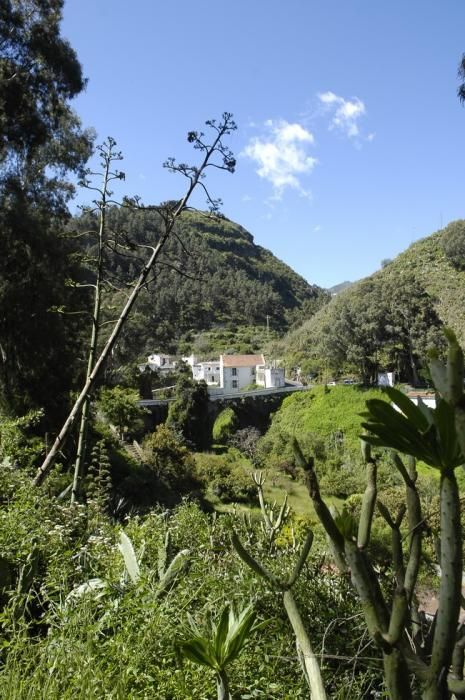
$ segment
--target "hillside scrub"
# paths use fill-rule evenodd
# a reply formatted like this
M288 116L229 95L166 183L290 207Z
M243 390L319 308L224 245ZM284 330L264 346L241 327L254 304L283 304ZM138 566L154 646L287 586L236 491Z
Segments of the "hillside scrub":
M456 221L445 228L413 244L381 270L343 290L311 318L290 332L275 348L275 352L290 366L301 366L303 373L355 373L365 382L373 381L378 370L396 370L399 381L427 380L427 351L430 346L445 348L441 330L444 325L456 331L459 342L464 343L465 315L463 300L465 285L465 273L460 262L463 233L463 221Z
M316 458L322 457L327 447L353 455L359 455L360 414L364 409L366 400L372 398L388 399L381 389L368 389L357 386L340 386L331 387L315 386L309 391L295 393L285 398L279 409L273 416L269 430L259 443L263 459L270 458L274 461L287 458L292 459L292 439L295 435L304 440L309 438Z
M144 290L139 297L136 308L123 333L123 341L116 350L115 363L126 363L160 348L165 352L188 351L193 347L197 355L215 355L233 349L242 352L249 348L261 349L268 315L272 331L283 332L289 325L287 318L299 313L301 306L328 297L321 288L310 284L267 250L255 244L252 235L239 225L223 216L214 218L206 212L187 211L176 224L175 235L168 241L162 259L163 265L158 269L156 290ZM127 208L109 207L107 217L108 227L120 236L129 231L133 242L139 246L149 245L159 236L162 229L162 219L156 210L132 211ZM129 285L134 277L135 261L109 255L110 272ZM78 233L95 225L91 217L87 214L73 219L73 227ZM107 317L112 318L111 307L120 305L124 293L115 291L107 303ZM245 330L228 337L227 327ZM173 266L185 274L173 275ZM223 334L220 327L226 327Z

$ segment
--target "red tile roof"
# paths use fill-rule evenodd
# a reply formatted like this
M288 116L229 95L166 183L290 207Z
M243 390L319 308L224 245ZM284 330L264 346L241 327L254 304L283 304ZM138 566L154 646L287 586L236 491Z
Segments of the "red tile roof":
M264 355L222 355L223 365L225 367L253 367L265 364Z

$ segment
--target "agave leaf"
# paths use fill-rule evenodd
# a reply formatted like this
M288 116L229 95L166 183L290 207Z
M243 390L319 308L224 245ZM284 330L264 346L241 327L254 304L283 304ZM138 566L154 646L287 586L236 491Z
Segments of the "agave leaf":
M457 438L457 434L455 424L455 413L453 407L446 401L440 400L434 414L434 419L439 441L439 452L442 459L442 466L456 467L464 463L465 459L463 455Z
M214 633L214 642L213 640L216 658L222 667L226 652L227 645L226 645L228 634L231 624L231 615L233 615L232 607L228 604L223 608L219 622Z
M194 637L194 638L180 642L178 647L182 655L197 664L207 666L217 671L217 664L216 660L212 654L209 642L203 637Z
M239 654L249 639L256 617L256 612L249 606L240 612L238 617L234 617L228 633L226 644L227 650L224 660L225 665L234 660Z
M65 601L65 606L77 600L87 594L93 594L94 598L98 599L104 596L108 590L108 585L102 578L93 578L73 588L66 598Z
M432 380L435 387L438 392L443 396L447 396L448 386L447 375L447 371L445 365L439 359L435 358L431 358L429 362L429 368Z
M156 591L156 597L164 593L180 574L187 566L189 562L189 558L190 550L186 549L180 551L174 558L165 572L162 576Z
M418 430L423 431L427 430L433 419L428 420L427 415L417 406L402 392L392 387L386 387L385 391L393 403L399 408L406 418L410 420Z
M123 530L120 534L120 540L118 547L123 557L126 570L133 584L136 584L140 577L140 570L131 540Z

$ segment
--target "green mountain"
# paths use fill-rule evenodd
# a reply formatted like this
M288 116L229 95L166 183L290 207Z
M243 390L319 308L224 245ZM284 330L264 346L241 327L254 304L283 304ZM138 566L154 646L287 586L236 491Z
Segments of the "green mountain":
M345 281L328 288L327 290L330 295L333 296L339 293L353 284L353 282L349 281Z
M322 289L308 283L269 251L255 244L252 235L239 225L223 217L215 217L199 212L186 212L178 223L175 233L168 242L152 281L140 296L118 347L121 361L133 360L157 349L167 352L184 351L200 332L248 327L252 336L254 327L264 339L285 332L300 314L307 315L327 300L327 294ZM155 210L137 211L114 207L108 211L107 222L116 240L128 240L125 256L108 253L106 262L113 280L129 285L136 275L141 264L137 252L156 244L160 237L161 225L160 215ZM107 294L106 305L110 314L123 303L124 291L113 290ZM73 228L83 231L96 226L92 215L87 213L73 221Z
M441 348L443 344L442 326L449 326L456 332L461 343L465 346L465 221L458 221L424 239L417 241L381 270L343 290L316 314L297 328L292 329L275 350L285 361L288 366L299 365L307 372L324 375L354 373L366 382L374 381L378 370L395 370L401 380L416 383L427 376L425 371L427 350L431 345Z

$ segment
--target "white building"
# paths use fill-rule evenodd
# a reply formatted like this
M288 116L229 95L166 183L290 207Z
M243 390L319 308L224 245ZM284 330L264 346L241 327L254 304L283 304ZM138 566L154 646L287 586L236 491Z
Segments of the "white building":
M384 372L382 373L378 373L378 377L377 378L378 382L378 386L386 386L393 387L395 382L395 373L393 372Z
M284 369L272 367L266 364L263 354L259 355L220 355L220 386L226 392L240 391L252 383L265 388L273 388L285 386Z
M200 362L193 354L186 357L182 357L182 361L191 366L193 379L197 381L205 381L208 386L213 386L220 387L220 360L214 360Z
M213 361L209 361L196 363L192 367L193 378L197 381L205 381L208 386L220 386L220 362L217 360Z
M218 392L228 393L242 390L247 386L255 384L264 388L277 388L285 386L284 368L274 367L266 363L263 354L247 355L221 355L218 360L200 361L193 354L187 357L182 357L182 361L191 367L193 379L197 381L205 381L210 388L217 388ZM177 363L174 356L163 354L153 354L148 357L147 365L139 365L141 373L147 366L152 370L164 373L172 372L176 369Z
M256 382L257 384L266 388L279 388L285 386L285 377L284 368L274 367L267 365L261 367L257 367Z
M174 356L163 354L152 354L148 357L148 361L147 363L150 369L160 371L166 373L174 371L176 368L176 361Z
M220 386L227 392L234 391L238 391L251 384L256 383L256 377L257 367L265 363L263 355L220 355Z

